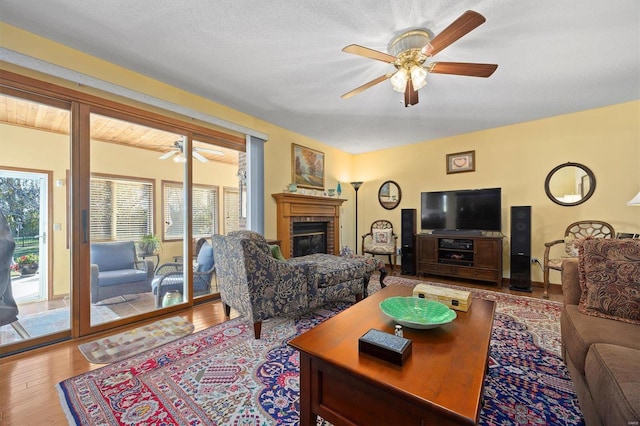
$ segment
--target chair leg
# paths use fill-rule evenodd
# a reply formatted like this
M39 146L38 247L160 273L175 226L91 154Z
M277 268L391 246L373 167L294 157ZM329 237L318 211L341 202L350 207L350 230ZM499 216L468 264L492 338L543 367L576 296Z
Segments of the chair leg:
M394 262L392 260L392 256L391 254L387 255L389 256L389 261L390 267L393 272L394 269Z
M543 294L543 298L548 300L549 296L548 292L549 284L549 270L548 266L545 265L543 269L543 290L544 288Z
M379 270L380 274L380 278L379 281L382 289L386 287L386 285L384 282L384 278L385 279L387 275L387 271L385 267L383 267Z
M357 302L362 301L364 297L363 298L363 293L359 293L355 295L356 301Z
M258 321L260 322L254 322L253 326L254 328L254 335L255 339L260 339L261 331L262 321Z
M231 308L230 305L226 304L223 303L225 317L229 317L230 315Z

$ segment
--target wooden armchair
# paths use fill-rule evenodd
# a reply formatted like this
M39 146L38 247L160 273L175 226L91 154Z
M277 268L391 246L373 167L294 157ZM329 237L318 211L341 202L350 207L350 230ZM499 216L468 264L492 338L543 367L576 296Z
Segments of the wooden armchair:
M563 260L570 258L578 258L578 249L574 242L587 237L602 238L614 238L616 234L613 226L606 222L594 220L587 220L572 223L565 230L564 238L545 243L544 259L543 260L544 298L548 298L549 278L549 270L561 271ZM565 244L565 254L557 258L550 258L551 248L559 244Z
M398 236L394 233L392 223L386 220L376 220L371 224L370 232L362 236L362 248L361 252L364 254L367 253L373 256L378 255L388 255L391 269L392 271L397 262L397 240Z

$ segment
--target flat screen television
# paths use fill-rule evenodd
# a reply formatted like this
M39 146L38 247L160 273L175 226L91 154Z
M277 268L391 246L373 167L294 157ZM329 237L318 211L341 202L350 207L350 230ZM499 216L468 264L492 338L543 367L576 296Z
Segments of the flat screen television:
M489 188L485 189L428 192L421 192L421 230L447 230L470 231L501 231L501 188Z

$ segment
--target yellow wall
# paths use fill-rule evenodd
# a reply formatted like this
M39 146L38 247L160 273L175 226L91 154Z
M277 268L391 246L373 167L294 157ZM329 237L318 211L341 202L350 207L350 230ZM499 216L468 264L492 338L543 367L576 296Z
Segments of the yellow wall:
M483 131L360 155L355 159L354 176L365 182L359 192L361 232L367 232L363 226L378 218L390 219L396 227L400 227L400 213L398 209L390 211L383 209L377 201L377 190L386 179L396 180L402 190L402 201L399 207L420 209L420 191L501 187L503 200L502 219L502 231L508 238L510 231L510 206L532 205L532 255L542 260L545 242L561 238L567 225L577 220L598 219L611 223L618 232L640 232L640 208L625 205L640 189L640 102L636 101L618 105ZM596 178L596 189L593 197L582 205L571 207L564 207L551 202L544 191L544 183L548 172L556 166L570 161L582 163L592 170ZM476 171L446 175L446 154L470 150L476 151ZM509 277L509 240L505 238L504 276ZM542 281L542 274L538 267L532 267L533 281ZM552 282L559 282L559 274L552 274Z
M1 42L4 47L49 62L245 126L270 135L265 150L265 235L270 238L276 237L275 204L270 194L281 191L291 179L291 143L297 143L326 153L326 186L333 189L340 180L343 188L342 198L348 199L342 210L342 245L354 246L354 191L347 182L358 179L365 182L359 192L359 235L365 233L370 222L379 218L388 218L399 228L401 208L419 208L419 193L428 190L498 187L503 189L503 233L509 234L509 207L516 205L531 205L533 210L533 256L542 258L543 242L561 237L567 224L576 220L592 218L610 221L618 231L640 232L640 208L632 208L625 205L640 189L640 101L483 131L354 156L274 125L50 41L0 22ZM597 179L595 195L583 205L574 207L560 207L546 198L543 185L547 173L555 166L570 161L583 163L592 169ZM477 166L475 172L447 175L445 169L445 154L475 149ZM402 189L402 201L398 209L386 211L377 203L377 192L380 184L387 179L396 180ZM25 74L61 83L55 79L23 70ZM533 281L542 281L542 272L533 268ZM505 255L505 277L509 276L508 259ZM3 69L15 70L10 64L0 64ZM508 237L505 241L505 254L508 250ZM558 277L552 275L552 281L558 282Z

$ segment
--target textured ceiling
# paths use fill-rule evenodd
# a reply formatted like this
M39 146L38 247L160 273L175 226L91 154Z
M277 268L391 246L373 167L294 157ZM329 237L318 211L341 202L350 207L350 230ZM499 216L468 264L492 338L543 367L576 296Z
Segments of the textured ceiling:
M539 0L535 1L369 0L274 0L261 2L245 0L130 0L0 0L0 20L207 98L256 117L355 154L528 121L640 99L640 2L636 0ZM342 47L354 43L385 52L391 38L406 28L423 27L435 36L469 8L483 14L488 21L432 58L436 61L495 63L500 66L489 79L435 74L428 75L428 85L419 91L420 104L406 109L403 105L403 95L393 91L386 81L347 100L339 96L393 69L391 65L341 52Z

